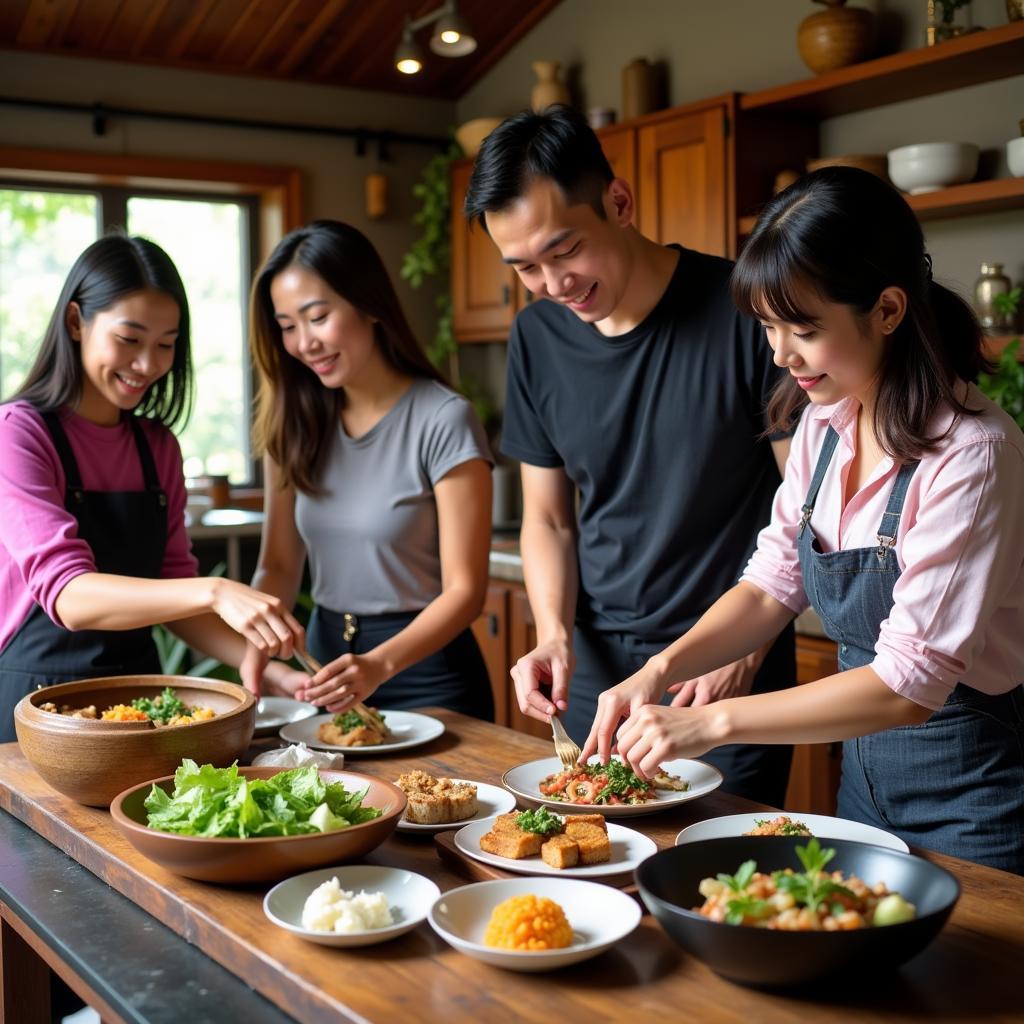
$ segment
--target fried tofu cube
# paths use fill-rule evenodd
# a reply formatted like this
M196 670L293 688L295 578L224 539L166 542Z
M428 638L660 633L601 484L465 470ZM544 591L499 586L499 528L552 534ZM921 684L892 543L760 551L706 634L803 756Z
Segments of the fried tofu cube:
M566 816L566 820L567 828L570 823L575 824L587 824L597 826L607 833L607 825L605 817L600 814L595 813L593 814L570 814Z
M544 836L520 830L516 832L506 831L491 831L482 836L480 840L480 848L486 852L512 859L521 859L535 855L541 852Z
M579 863L583 865L609 862L611 854L611 847L607 832L598 825L587 823L575 823L570 820L566 824L566 835L577 843L579 850Z
M544 862L553 868L562 869L575 866L579 862L580 849L576 841L564 834L558 834L547 840L541 847L541 855Z
M513 811L496 817L491 830L496 833L518 833L522 831L518 826L517 821L520 811Z

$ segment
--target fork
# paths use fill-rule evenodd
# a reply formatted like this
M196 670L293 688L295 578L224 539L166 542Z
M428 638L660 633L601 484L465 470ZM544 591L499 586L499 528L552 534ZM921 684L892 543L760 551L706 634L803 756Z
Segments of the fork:
M553 734L553 738L556 754L561 762L564 769L571 769L577 765L582 753L581 749L569 736L557 716L553 714L550 718Z
M321 670L322 666L315 658L306 651L296 649L293 653L303 670L312 676ZM373 723L383 730L387 728L382 717L373 709L368 708L364 703L358 702L350 708L366 721Z

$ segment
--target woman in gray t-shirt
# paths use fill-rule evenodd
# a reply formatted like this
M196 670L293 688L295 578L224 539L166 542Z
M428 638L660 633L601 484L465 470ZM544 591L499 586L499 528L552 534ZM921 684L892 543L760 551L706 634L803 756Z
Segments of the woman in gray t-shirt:
M309 650L325 667L312 679L277 662L268 666L263 679L268 688L308 700L334 714L374 694L373 703L390 708L436 705L493 719L493 703L486 668L469 626L481 611L487 583L491 492L489 448L470 403L446 386L412 335L381 259L370 242L353 227L325 219L292 232L280 242L257 275L252 294L252 349L261 382L255 435L265 461L265 524L254 586L293 604L308 557L315 608L308 630Z

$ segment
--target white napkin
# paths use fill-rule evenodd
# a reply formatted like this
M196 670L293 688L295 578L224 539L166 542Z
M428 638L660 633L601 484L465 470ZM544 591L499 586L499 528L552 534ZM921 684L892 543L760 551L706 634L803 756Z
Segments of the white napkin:
M253 766L265 766L287 768L304 767L312 764L319 768L339 769L344 767L344 753L333 754L328 752L309 749L304 742L258 754L252 761Z

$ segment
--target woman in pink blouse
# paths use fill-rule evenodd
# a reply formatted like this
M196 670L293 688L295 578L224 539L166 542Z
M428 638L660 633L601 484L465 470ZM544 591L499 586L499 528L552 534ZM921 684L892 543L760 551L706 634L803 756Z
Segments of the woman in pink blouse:
M164 250L145 239L109 235L87 248L72 267L27 380L9 403L0 406L0 743L14 739L13 706L35 687L78 678L161 672L149 626L163 622L190 644L242 669L242 676L256 683L268 656L288 657L304 631L277 599L230 580L198 577L184 523L185 493L179 446L170 428L186 420L192 400L188 305L178 272Z
M898 192L868 173L835 167L805 177L768 203L733 273L733 291L738 307L761 318L777 363L791 372L774 396L768 413L776 428L800 419L772 517L740 582L711 607L693 629L604 696L583 752L608 758L618 724L618 750L634 769L649 776L668 757L697 756L722 743L814 743L845 740L838 814L887 829L911 843L1024 874L1024 545L1024 436L1014 422L970 383L985 366L979 325L964 302L934 281L917 219ZM754 696L704 691L688 681L757 649L810 604L838 646L839 673L795 689Z

